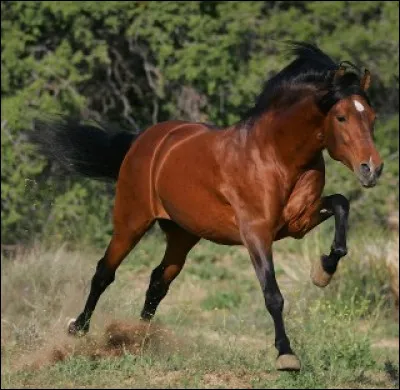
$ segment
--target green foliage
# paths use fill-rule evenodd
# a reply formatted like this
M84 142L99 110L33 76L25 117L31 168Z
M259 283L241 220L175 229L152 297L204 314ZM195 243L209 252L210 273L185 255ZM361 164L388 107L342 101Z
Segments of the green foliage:
M203 309L207 310L222 309L228 309L235 308L239 306L241 302L241 295L233 291L231 292L227 292L221 291L223 292L216 292L210 295L203 301L201 305Z
M352 224L370 222L382 224L398 198L398 2L313 2L299 1L241 2L203 1L165 2L119 1L115 2L69 1L62 2L42 1L31 2L1 1L2 73L1 149L2 153L2 242L10 244L50 234L53 240L58 236L77 241L85 240L102 246L110 234L113 186L60 176L57 167L49 165L33 150L26 140L34 118L49 113L79 113L84 117L118 122L132 129L143 129L156 122L174 118L213 122L219 125L233 124L251 106L263 81L287 64L281 41L289 39L314 41L338 60L350 60L368 67L373 75L371 91L372 101L381 117L376 130L376 141L386 163L380 187L367 192L360 189L352 174L336 163L328 162L327 192L342 192L352 199Z

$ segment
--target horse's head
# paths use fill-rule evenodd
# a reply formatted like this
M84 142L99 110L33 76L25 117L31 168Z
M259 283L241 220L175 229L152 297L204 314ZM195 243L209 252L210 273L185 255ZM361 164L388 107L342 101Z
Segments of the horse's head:
M383 163L380 157L373 140L373 135L376 113L370 105L365 92L369 87L371 79L370 73L366 69L363 76L356 85L353 84L344 91L342 87L353 77L354 79L354 73L346 75L342 66L336 72L333 78L337 80L336 86L325 99L325 104L334 103L329 109L326 116L325 123L325 145L331 157L336 160L340 161L355 173L364 187L372 187L376 185L377 180L382 173Z

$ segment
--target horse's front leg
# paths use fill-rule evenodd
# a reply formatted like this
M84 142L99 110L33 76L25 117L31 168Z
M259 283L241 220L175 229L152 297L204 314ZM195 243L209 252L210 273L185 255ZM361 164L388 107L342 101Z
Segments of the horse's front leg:
M253 226L247 227L242 235L244 243L248 250L263 292L266 307L273 319L275 330L275 345L278 351L278 357L276 363L277 370L296 371L300 370L300 361L292 351L289 340L286 334L282 313L284 304L284 300L278 286L275 275L272 253L272 241L271 229L261 224L257 227Z
M314 284L320 287L324 287L328 285L337 268L339 260L347 254L347 233L349 210L349 202L346 197L340 194L336 194L320 198L308 206L305 198L299 192L289 203L286 210L287 225L277 234L276 240L289 236L296 238L301 238L312 229L332 216L335 218L335 231L334 238L329 255L322 255L320 261L314 263L311 272L311 278Z
M349 210L349 202L346 197L340 194L335 194L322 198L321 207L319 214L334 215L335 221L335 232L329 255L322 255L321 259L313 265L311 272L311 279L314 284L319 287L324 287L328 285L333 275L336 271L339 260L347 254L347 234Z

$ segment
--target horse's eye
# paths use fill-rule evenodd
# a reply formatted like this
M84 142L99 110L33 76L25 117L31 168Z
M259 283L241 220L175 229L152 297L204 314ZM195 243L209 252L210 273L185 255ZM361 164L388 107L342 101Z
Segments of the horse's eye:
M345 116L336 116L336 119L340 122L345 122L346 120Z

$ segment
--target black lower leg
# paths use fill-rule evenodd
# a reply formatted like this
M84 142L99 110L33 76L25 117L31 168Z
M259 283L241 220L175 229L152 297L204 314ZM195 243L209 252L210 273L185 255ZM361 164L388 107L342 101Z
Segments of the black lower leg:
M272 280L269 278L269 285L266 286L264 293L265 301L267 309L272 317L274 322L275 332L275 346L278 351L278 355L293 354L293 352L290 346L290 342L286 334L282 314L284 305L284 301L274 276Z
M143 309L141 313L141 318L144 320L150 320L152 319L161 300L165 297L167 293L170 285L166 283L163 278L164 267L160 265L153 270L151 275L149 287L146 293L146 297L145 302Z
M261 285L264 296L266 307L274 322L275 332L275 345L278 351L278 356L282 355L293 354L288 337L287 338L282 314L284 305L284 301L276 280L273 261L271 253L258 253L253 255L252 260L255 267L256 273Z
M322 257L322 266L326 272L332 275L336 271L339 260L347 254L347 250L346 239L348 223L349 209L349 202L342 194L335 194L325 198L328 207L334 213L335 221L335 233L334 240L332 244L330 254Z
M89 330L90 322L91 317L97 303L101 295L110 284L114 281L115 275L115 271L108 269L105 263L105 259L103 258L97 263L96 271L92 279L90 292L85 306L83 312L79 315L74 324L74 331L81 331L86 332Z

